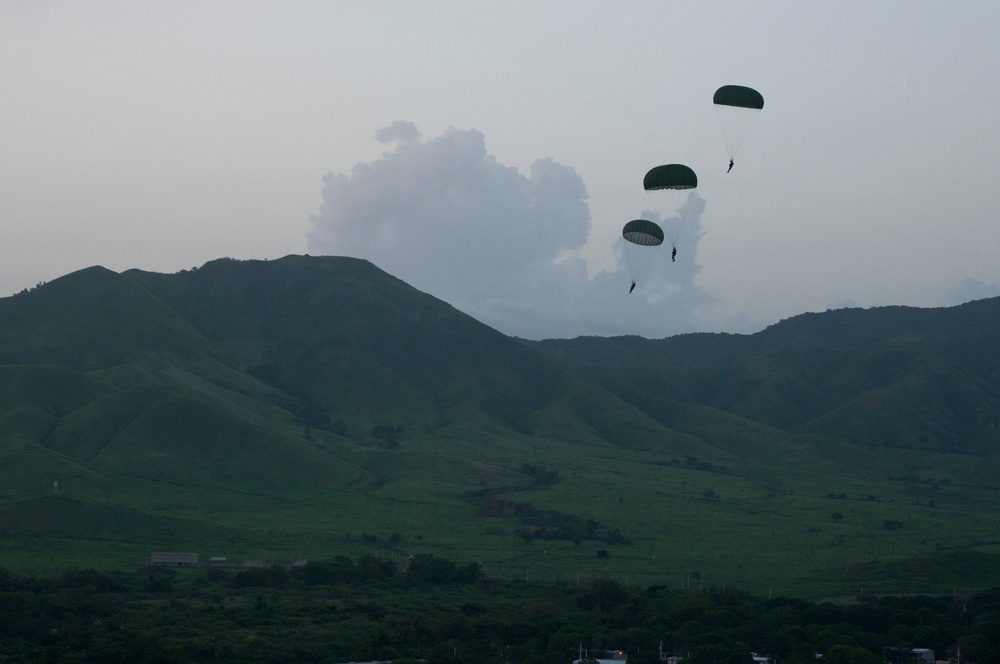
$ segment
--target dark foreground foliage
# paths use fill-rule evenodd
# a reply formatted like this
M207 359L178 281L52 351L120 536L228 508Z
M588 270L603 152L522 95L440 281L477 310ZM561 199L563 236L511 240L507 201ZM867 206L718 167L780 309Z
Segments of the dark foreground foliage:
M827 664L879 664L896 648L930 648L939 660L960 657L967 664L1000 663L1000 588L967 597L862 597L839 603L756 597L740 591L629 587L605 578L579 584L549 585L491 581L473 568L428 555L399 566L369 555L355 560L340 558L299 567L246 570L216 568L189 570L142 569L134 572L109 574L92 570L71 570L56 578L25 578L0 567L0 662L340 662L378 660L445 662L571 663L581 648L625 648L631 663L660 662L660 646L694 664L752 664L751 652L769 655L783 664L814 663L821 654Z

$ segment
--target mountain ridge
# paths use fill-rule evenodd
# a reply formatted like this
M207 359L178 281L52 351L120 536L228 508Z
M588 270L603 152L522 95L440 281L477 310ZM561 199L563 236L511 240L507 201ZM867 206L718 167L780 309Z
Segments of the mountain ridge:
M408 551L454 552L467 559L489 560L500 574L527 566L553 574L608 565L586 556L603 543L572 524L591 523L592 532L622 532L630 543L617 553L635 578L655 579L701 568L732 584L744 575L782 584L876 559L895 561L956 544L990 554L999 537L983 519L994 507L1000 412L1000 300L984 300L946 309L847 309L792 317L753 335L694 334L655 340L631 336L530 341L508 337L358 258L291 256L272 261L219 260L174 274L88 268L0 301L0 481L10 488L0 500L0 536L4 510L42 509L54 478L64 495L131 520L144 513L176 519L176 529L139 528L129 556L142 547L193 547L206 530L182 524L214 523L235 542L316 557L392 541ZM777 566L763 532L771 533L794 558ZM88 545L76 552L55 545L52 559L86 557ZM688 519L698 524L681 544L674 535ZM9 541L27 553L29 541L12 529ZM502 500L484 513L481 496Z

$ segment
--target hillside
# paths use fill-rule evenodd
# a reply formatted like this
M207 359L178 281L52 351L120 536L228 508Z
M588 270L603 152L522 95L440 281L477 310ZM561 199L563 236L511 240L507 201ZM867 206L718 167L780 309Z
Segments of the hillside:
M631 338L556 340L538 342L537 347L556 354L629 402L654 397L719 409L791 433L820 434L871 448L898 448L991 455L1000 450L1000 300L982 300L951 308L926 310L903 307L843 310L797 316L750 336L694 334L659 340Z
M293 256L274 261L219 260L175 274L89 268L0 301L0 532L10 565L45 571L69 564L142 565L151 550L188 550L234 558L320 559L372 549L390 557L427 552L483 563L489 574L552 578L600 574L660 584L691 578L761 591L778 586L805 595L883 582L887 591L915 581L911 560L927 561L918 582L942 587L1000 584L1000 575L951 563L955 556L975 550L985 569L1000 569L993 514L1000 499L996 477L1000 410L1000 301L986 300L948 309L841 310L795 317L754 335L697 334L658 340L624 337L530 342L509 338L363 261L352 258Z

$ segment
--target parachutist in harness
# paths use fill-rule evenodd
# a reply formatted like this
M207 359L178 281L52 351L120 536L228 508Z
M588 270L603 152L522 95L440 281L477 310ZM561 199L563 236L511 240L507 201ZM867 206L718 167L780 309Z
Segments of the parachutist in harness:
M631 284L629 291L629 293L630 295L636 286L636 282L634 280Z
M673 247L671 257L673 263L676 259L677 249L676 247Z
M755 89L739 85L726 85L718 88L713 96L713 102L717 111L727 152L730 156L729 168L726 172L730 172L733 166L735 157L752 125L764 106L763 96Z

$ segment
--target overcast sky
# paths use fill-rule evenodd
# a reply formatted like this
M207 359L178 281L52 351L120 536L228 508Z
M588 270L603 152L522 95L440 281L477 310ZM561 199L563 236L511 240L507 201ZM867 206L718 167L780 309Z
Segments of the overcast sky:
M0 9L0 297L93 265L174 273L220 257L266 260L299 253L358 256L508 334L530 338L633 334L656 338L691 331L751 332L804 311L900 304L933 308L1000 294L1000 73L1000 2L681 2L654 1L360 2L84 1L5 0ZM658 219L641 185L647 169L665 163L685 163L699 175L678 241L677 262L669 261L669 244L655 249L633 292L620 229L631 218ZM766 102L727 175L729 157L711 95L722 84L750 85Z

